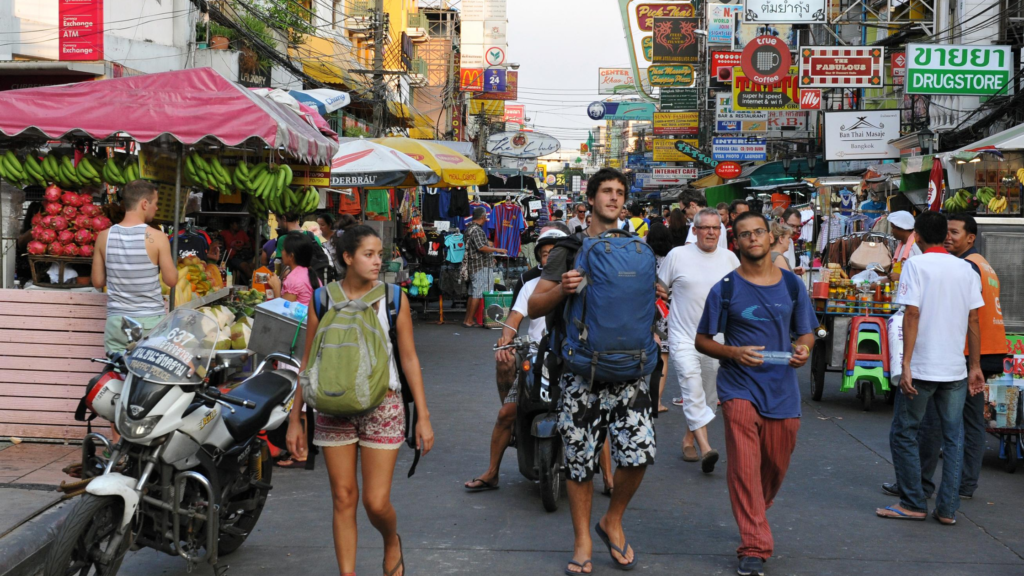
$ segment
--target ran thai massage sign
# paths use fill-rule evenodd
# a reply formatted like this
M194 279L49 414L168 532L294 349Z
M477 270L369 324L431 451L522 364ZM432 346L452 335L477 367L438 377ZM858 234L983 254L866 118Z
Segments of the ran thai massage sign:
M1010 46L973 46L926 44L909 44L907 48L905 90L907 94L995 95L1003 92L1011 76L1012 55Z
M825 23L827 0L744 0L743 20L747 23L783 23L800 24Z
M654 64L695 64L699 62L702 56L698 41L697 30L699 29L700 19L694 18L667 18L655 17L653 25L653 43L652 58Z
M878 47L801 47L798 59L800 71L799 75L801 87L837 88L873 88L881 86L884 73L884 48Z

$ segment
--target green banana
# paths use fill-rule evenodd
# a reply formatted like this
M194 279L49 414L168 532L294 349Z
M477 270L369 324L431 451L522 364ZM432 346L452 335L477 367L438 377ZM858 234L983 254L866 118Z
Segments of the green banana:
M241 172L241 176L246 180L250 179L249 178L249 168L247 164L243 159L238 164L237 169L236 167L236 172Z
M25 160L23 164L27 172L39 178L43 178L43 174L42 169L37 160L32 153L26 155Z

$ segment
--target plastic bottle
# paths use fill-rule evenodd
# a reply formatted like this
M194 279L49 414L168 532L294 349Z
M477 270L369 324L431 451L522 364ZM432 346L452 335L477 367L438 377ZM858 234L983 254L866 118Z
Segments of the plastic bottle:
M764 364L781 365L788 365L789 361L793 353L781 351L772 351L764 350L759 352L763 357Z
M231 270L228 270L225 277L225 287L229 288L233 286L233 274Z

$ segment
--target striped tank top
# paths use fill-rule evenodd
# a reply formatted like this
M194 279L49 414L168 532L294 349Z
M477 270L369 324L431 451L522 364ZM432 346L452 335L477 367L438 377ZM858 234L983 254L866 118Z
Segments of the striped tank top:
M148 226L144 224L131 227L115 225L110 228L108 234L105 257L107 291L108 297L107 316L146 317L164 315L165 311L159 279L159 267L152 262L147 252L145 236Z

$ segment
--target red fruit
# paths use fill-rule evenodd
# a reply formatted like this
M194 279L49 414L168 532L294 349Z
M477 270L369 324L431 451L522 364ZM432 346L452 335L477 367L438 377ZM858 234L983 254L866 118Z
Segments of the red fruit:
M40 234L43 229L41 225L37 225L32 227L31 231L31 236L33 240L39 240Z
M60 214L64 207L59 203L55 202L51 202L44 205L44 208L47 214L54 216Z
M58 242L53 242L48 245L47 250L47 254L54 256L59 256L63 254L63 245Z
M79 207L81 203L79 194L72 192L65 192L61 197L61 202L66 206Z
M79 256L80 250L78 246L74 244L68 244L63 247L63 256Z
M108 228L112 225L110 219L104 216L98 216L92 219L92 229L97 232L104 230Z
M67 219L62 216L54 216L51 222L52 224L52 228L58 231L64 230L68 228L68 223Z
M55 230L48 228L44 228L40 230L38 240L46 244L49 244L55 242L57 238L57 233Z
M52 228L52 222L53 216L49 215L47 215L43 217L41 221L41 225L45 228Z
M31 222L32 226L41 226L44 215L42 213L38 213L32 217Z
M80 209L79 212L91 218L102 215L102 209L97 205L89 203L85 203Z
M37 240L33 240L28 243L27 248L29 254L36 255L41 255L45 253L48 246L42 242Z
M80 247L80 255L84 257L92 257L94 252L94 245L84 245Z
M87 215L83 214L79 214L74 221L74 225L78 230L89 229L91 226L91 217Z
M86 193L82 192L84 193L79 193L79 200L80 204L77 206L83 206L87 204L91 204L93 200L91 193Z
M75 206L69 205L65 205L61 213L61 215L65 218L70 222L73 222L78 215L78 210Z
M91 230L83 229L79 229L74 235L74 241L79 245L89 245L93 243L95 239L94 235Z
M48 202L58 202L61 198L62 192L60 188L55 185L50 185L45 189L44 194L44 199Z
M75 239L75 233L68 230L63 230L58 233L57 240L59 242L62 244L66 244L73 243Z

